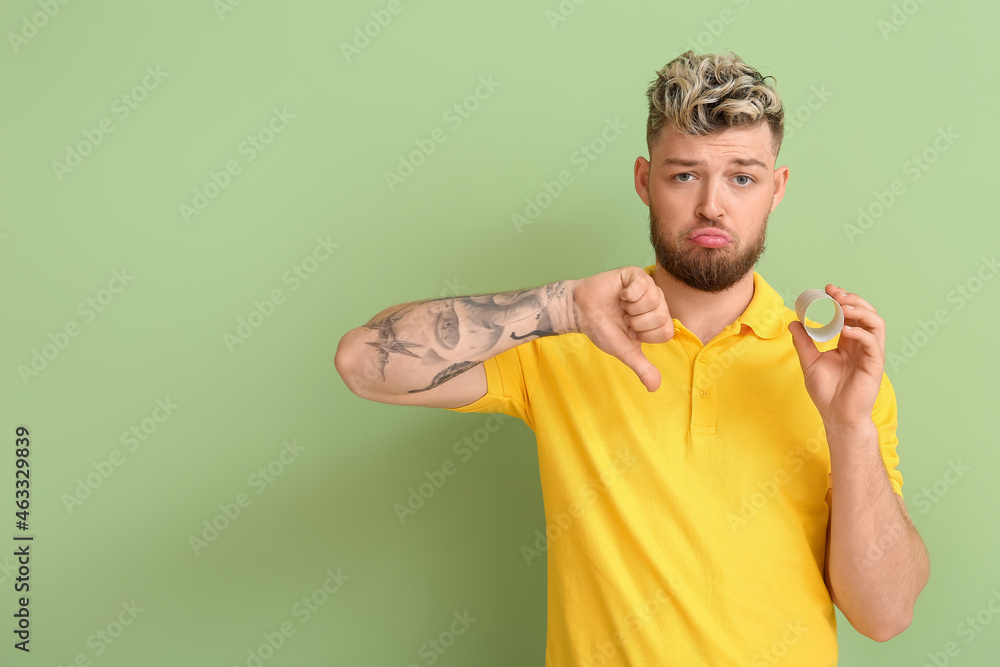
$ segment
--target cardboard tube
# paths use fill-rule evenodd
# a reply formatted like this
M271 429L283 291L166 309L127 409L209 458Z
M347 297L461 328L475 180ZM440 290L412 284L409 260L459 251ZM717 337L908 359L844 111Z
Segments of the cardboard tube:
M817 289L809 289L802 292L796 300L795 305L796 316L803 325L808 335L816 342L827 342L839 334L843 327L845 321L843 311L839 303L824 291ZM807 310L813 303L823 299L829 299L833 301L835 306L835 313L832 321L822 327L810 327L805 324Z

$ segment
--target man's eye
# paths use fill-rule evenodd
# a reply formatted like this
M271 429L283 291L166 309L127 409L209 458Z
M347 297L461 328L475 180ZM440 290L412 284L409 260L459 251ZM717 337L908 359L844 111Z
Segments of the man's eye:
M680 182L688 182L687 180L681 179L681 177L688 176L693 176L692 174L688 173L683 173L675 176L674 178L680 180Z
M742 186L747 186L753 182L751 178L748 176L744 175L740 175L735 178L740 179L747 179L746 182L743 182L737 183Z

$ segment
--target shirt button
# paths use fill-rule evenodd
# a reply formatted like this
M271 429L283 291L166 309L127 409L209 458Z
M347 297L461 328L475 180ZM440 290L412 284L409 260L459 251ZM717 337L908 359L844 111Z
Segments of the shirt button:
M708 361L707 356L703 354L699 356L699 361L703 363L705 363Z
M708 389L701 389L700 394L703 398L707 398L708 397L710 393Z

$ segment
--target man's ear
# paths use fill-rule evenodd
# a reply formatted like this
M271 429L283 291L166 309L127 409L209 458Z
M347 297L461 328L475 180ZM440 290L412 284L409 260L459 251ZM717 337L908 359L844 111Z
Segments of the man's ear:
M640 155L635 162L634 173L635 187L638 195L645 205L649 206L649 190L650 162Z
M784 196L786 186L789 175L789 169L786 165L775 170L774 175L774 188L770 212L773 212Z

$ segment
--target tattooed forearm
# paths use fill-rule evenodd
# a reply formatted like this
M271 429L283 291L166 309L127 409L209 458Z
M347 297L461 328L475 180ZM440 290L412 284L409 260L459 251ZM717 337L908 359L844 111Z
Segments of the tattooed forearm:
M449 367L434 377L431 383L426 388L410 390L408 393L416 393L425 391L434 388L459 375L469 369L477 365L482 362L464 361Z
M428 386L421 389L405 389L409 393L426 391L446 382L479 363L529 338L557 335L576 331L577 323L573 293L576 281L570 280L513 292L430 299L405 304L375 318L364 327L378 332L378 339L365 342L376 349L367 362L386 383L386 370L391 358L402 358L393 383L399 385L425 376L428 370L436 373ZM406 356L421 361L402 363ZM409 386L424 383L418 380Z

